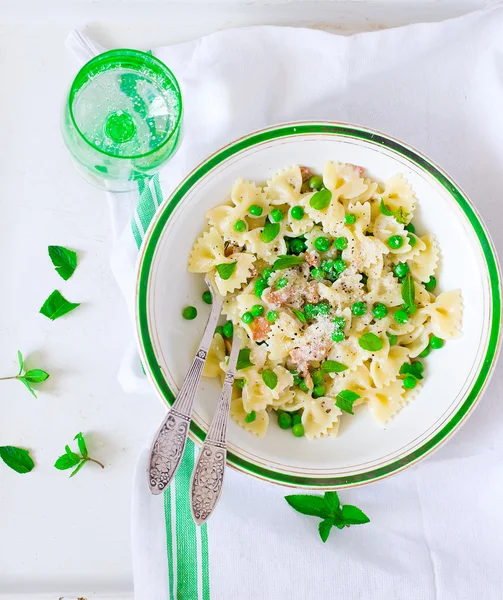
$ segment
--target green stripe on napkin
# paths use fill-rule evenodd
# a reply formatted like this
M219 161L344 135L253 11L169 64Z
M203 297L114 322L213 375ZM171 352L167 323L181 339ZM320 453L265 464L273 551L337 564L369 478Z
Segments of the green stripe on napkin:
M210 600L209 577L208 534L206 524L198 528L192 520L190 508L190 480L195 461L196 446L189 438L187 443L183 459L172 484L164 493L164 505L166 536L166 553L168 578L169 600ZM140 198L131 223L131 228L137 247L140 248L146 231L163 199L159 176L155 175L152 179L138 182Z

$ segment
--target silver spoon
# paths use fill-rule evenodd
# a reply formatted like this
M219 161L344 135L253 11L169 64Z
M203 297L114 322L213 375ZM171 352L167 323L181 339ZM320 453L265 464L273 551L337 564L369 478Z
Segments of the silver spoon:
M161 494L170 483L179 467L187 440L195 396L207 355L222 308L224 297L214 291L212 284L207 275L205 281L212 295L212 307L204 333L194 359L186 375L178 395L156 435L152 444L148 472L149 487L152 494Z
M217 408L193 471L191 483L191 510L194 522L198 525L202 525L212 513L220 497L222 491L227 449L227 427L233 386L237 361L241 344L238 336L234 335L227 369Z

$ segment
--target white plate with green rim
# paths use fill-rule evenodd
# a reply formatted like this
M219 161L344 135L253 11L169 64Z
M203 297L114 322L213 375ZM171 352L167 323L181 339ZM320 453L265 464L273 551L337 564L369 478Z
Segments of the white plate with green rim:
M209 157L192 172L160 207L147 233L140 253L136 294L138 343L147 375L163 402L171 405L196 350L204 328L209 307L202 302L201 295L205 288L203 276L187 273L187 260L192 244L205 228L205 211L224 202L235 179L240 178L263 182L279 170L291 164L304 165L319 173L328 159L362 165L370 177L381 181L397 173L402 173L415 190L418 200L414 221L419 232L433 232L437 238L441 251L437 291L460 288L464 297L463 337L446 343L442 350L433 352L425 361L427 374L419 395L383 428L377 426L364 406L356 410L353 418L345 420L336 439L307 440L280 429L272 418L265 438L255 438L230 420L228 435L228 464L248 474L279 484L320 489L350 487L375 481L410 466L437 448L459 428L478 402L488 382L499 350L501 327L501 277L492 242L477 212L460 188L434 163L409 146L384 134L351 124L326 122L295 122L257 131L228 145ZM220 387L218 379L203 379L197 396L190 435L198 444L203 441L214 411ZM195 321L185 321L181 315L182 308L189 304L197 305L199 316Z

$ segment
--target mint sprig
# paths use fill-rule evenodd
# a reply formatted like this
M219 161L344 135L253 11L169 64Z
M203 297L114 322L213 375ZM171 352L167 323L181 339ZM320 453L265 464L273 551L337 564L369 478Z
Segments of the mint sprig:
M326 543L333 525L340 529L354 525L367 523L371 521L365 513L355 506L351 505L345 505L341 506L337 492L325 492L324 496L314 495L292 495L284 497L288 504L298 512L305 515L318 517L322 519L318 526L319 536Z
M81 303L72 303L67 300L63 296L57 289L51 293L42 306L39 312L50 319L54 320L68 313L78 307Z
M65 454L61 455L56 461L54 465L57 470L67 470L76 467L69 476L72 477L77 474L86 462L94 462L104 469L104 465L99 461L89 456L85 439L82 433L78 433L74 438L77 442L80 454L73 452L67 444L65 447Z
M17 375L5 377L1 377L0 381L12 379L16 379L22 382L34 397L37 398L37 396L31 385L33 383L41 383L49 378L49 374L45 371L41 369L31 369L27 371L25 369L24 361L22 353L18 350L19 371Z

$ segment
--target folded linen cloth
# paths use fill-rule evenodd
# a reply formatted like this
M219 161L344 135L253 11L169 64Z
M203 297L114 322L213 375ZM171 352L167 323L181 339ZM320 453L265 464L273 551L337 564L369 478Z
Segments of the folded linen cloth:
M188 501L189 478L197 449L190 443L174 485L161 497L150 496L146 484L147 450L139 459L135 481L132 523L135 590L137 600L198 599L230 600L337 597L347 600L460 600L478 598L501 600L503 585L500 542L503 535L503 406L495 394L503 376L499 368L483 402L460 433L446 446L414 468L370 486L341 492L342 501L360 506L372 519L368 525L333 532L325 545L318 538L317 520L294 512L282 498L291 491L228 470L222 499L207 527L198 528L191 522ZM136 248L157 208L188 171L218 147L254 129L296 119L347 121L382 130L417 147L445 168L473 199L495 238L497 248L503 249L503 212L499 205L503 175L503 7L498 3L483 11L440 23L423 24L345 37L310 29L259 27L223 31L188 43L152 49L172 70L181 84L184 101L184 140L177 154L142 192L134 211L135 195L126 204L110 200L117 233L111 264L132 308ZM121 378L127 390L149 390L134 351L122 368Z

